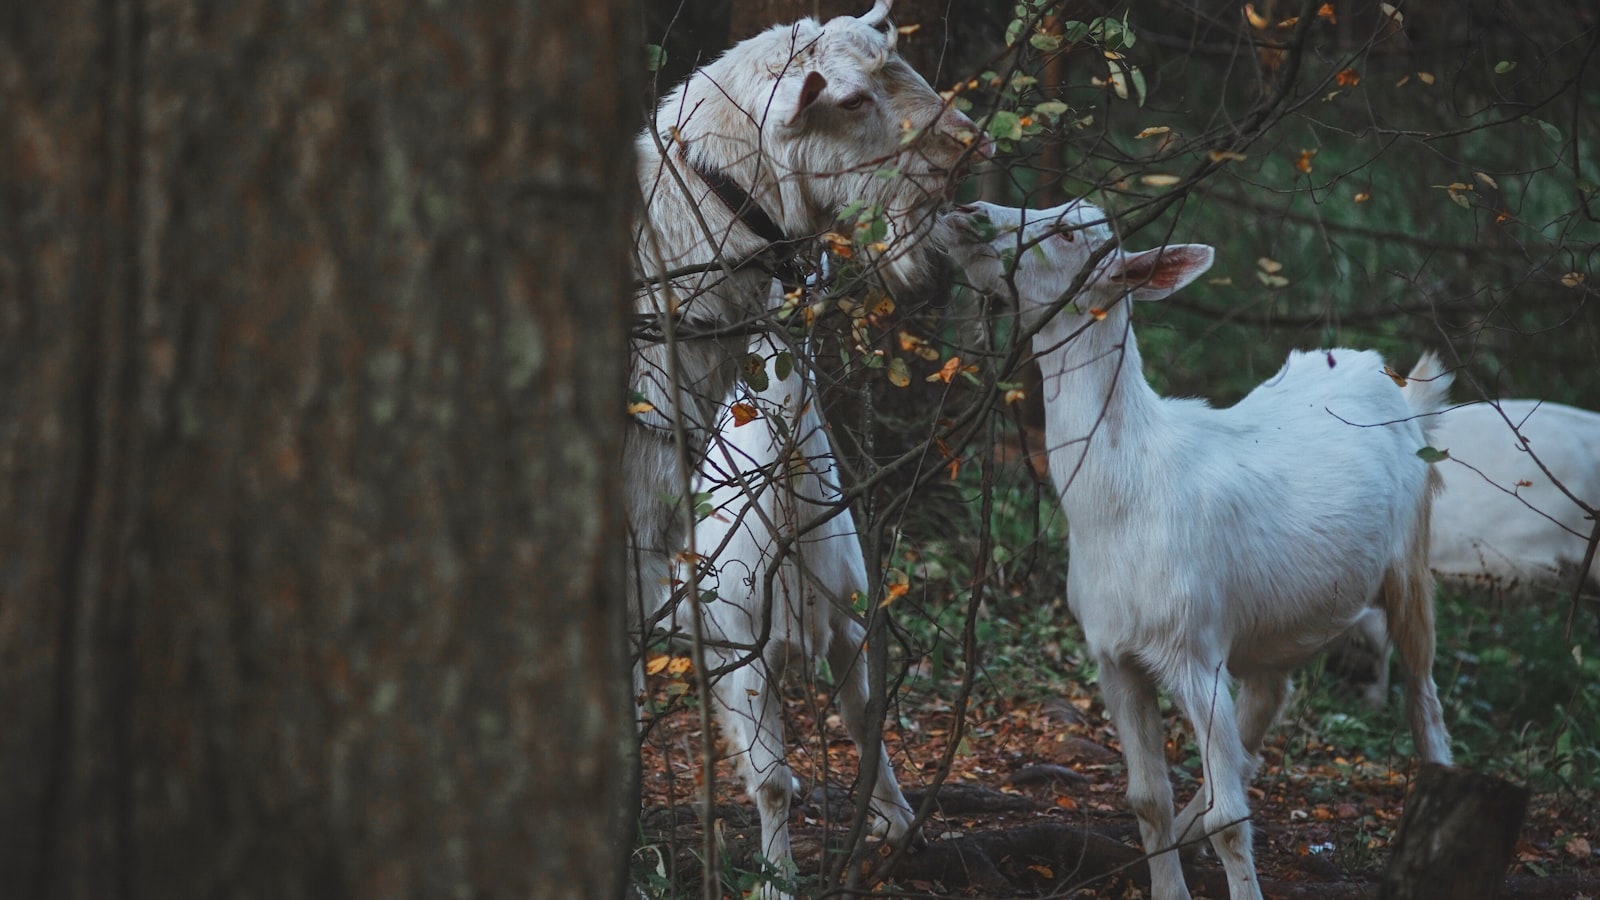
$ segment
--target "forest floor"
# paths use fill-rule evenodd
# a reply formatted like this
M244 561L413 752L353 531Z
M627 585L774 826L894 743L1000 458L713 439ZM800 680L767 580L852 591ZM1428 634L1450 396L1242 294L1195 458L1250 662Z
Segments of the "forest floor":
M1063 697L1041 700L986 699L970 708L948 773L922 831L927 846L897 858L877 892L883 895L1014 897L1144 897L1149 877L1138 848L1137 826L1123 796L1126 787L1119 747L1092 687L1072 686ZM1291 725L1278 727L1264 751L1262 768L1251 789L1257 869L1267 898L1363 898L1375 895L1416 766L1410 758L1367 759ZM843 847L855 807L846 789L855 779L856 753L823 686L790 684L784 690L789 762L810 796L795 803L789 822L803 895L816 888L826 847ZM697 897L702 826L694 804L701 730L698 712L682 705L657 720L644 745L642 842L634 867L652 869L661 895ZM1534 792L1501 896L1520 898L1600 898L1600 857L1595 850L1600 813L1592 796ZM884 734L898 775L913 805L920 804L956 733L951 690L904 690ZM717 832L722 838L724 896L737 897L750 883L756 816L726 758L717 764ZM1180 719L1169 711L1165 720L1179 806L1193 793L1198 767ZM1208 857L1186 862L1189 884L1197 897L1227 897L1221 866ZM653 678L656 695L693 696L692 675L675 686ZM880 867L889 848L878 846L866 861Z

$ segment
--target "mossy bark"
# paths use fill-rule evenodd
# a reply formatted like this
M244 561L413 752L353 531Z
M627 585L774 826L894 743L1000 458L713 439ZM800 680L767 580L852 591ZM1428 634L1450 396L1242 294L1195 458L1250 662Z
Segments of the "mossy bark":
M622 888L630 709L620 630L623 596L619 495L611 474L621 435L632 174L629 140L638 120L636 26L622 2L435 4L53 0L0 13L0 548L0 867L6 895L37 897L617 896Z

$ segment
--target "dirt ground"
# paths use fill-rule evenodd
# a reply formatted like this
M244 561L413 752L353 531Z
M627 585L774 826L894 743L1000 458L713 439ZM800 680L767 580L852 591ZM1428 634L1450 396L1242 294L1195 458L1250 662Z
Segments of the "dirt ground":
M895 859L878 893L994 897L1142 897L1149 886L1134 819L1125 802L1120 749L1090 690L1042 702L986 702L980 711L968 711L968 728L923 830L926 846ZM1257 868L1267 898L1363 898L1374 896L1401 815L1414 762L1403 758L1372 760L1342 755L1339 748L1311 743L1281 725L1264 751L1262 771L1251 790ZM856 753L825 693L791 686L785 692L790 764L810 795L795 804L789 821L800 873L820 872L825 846L842 846L852 818ZM1502 897L1522 898L1600 898L1600 858L1594 851L1600 812L1583 799L1555 794L1533 794ZM683 708L656 721L643 752L643 831L646 844L666 849L686 894L698 883L696 857L704 830L694 805L700 726L698 713ZM937 701L907 710L885 732L897 773L913 805L921 804L953 736L953 710ZM733 866L747 866L757 835L755 811L737 784L733 767L725 759L717 765L718 831ZM1189 742L1177 718L1169 715L1169 763L1190 774L1174 782L1180 806L1194 790L1198 766L1185 758ZM1225 898L1226 884L1220 865L1208 857L1186 862L1189 884L1196 897ZM879 847L867 865L881 869L889 848Z

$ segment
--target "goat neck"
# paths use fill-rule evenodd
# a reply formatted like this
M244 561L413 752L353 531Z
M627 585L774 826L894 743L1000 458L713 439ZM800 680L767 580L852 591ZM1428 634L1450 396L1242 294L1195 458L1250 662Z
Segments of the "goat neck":
M1120 495L1133 470L1126 460L1145 458L1153 440L1165 432L1160 426L1164 411L1161 400L1143 377L1141 356L1131 323L1132 299L1120 298L1111 303L1100 321L1090 313L1076 314L1071 304L1047 322L1032 340L1041 374L1051 475L1067 504L1085 493L1074 489L1081 484L1107 485ZM1080 305L1095 293L1086 290ZM1109 456L1115 454L1118 463L1110 465Z

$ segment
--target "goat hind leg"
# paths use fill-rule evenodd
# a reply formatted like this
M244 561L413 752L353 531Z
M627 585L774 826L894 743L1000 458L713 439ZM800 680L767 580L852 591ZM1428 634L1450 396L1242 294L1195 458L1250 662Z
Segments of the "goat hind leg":
M864 629L855 620L834 612L827 656L830 670L838 686L841 712L845 726L860 753L864 754L869 731L874 725L867 712L869 689L867 664L864 655ZM878 743L878 768L877 779L871 790L874 810L881 818L889 840L898 840L910 830L913 812L899 785L880 733ZM913 841L921 843L919 834L913 836Z
M1392 608L1388 615L1389 638L1395 649L1405 679L1405 711L1417 752L1423 761L1448 765L1452 762L1449 737L1432 673L1435 651L1434 615L1432 598L1433 580L1429 577L1410 587L1410 592L1399 597L1399 602L1408 604L1404 614L1396 614Z

